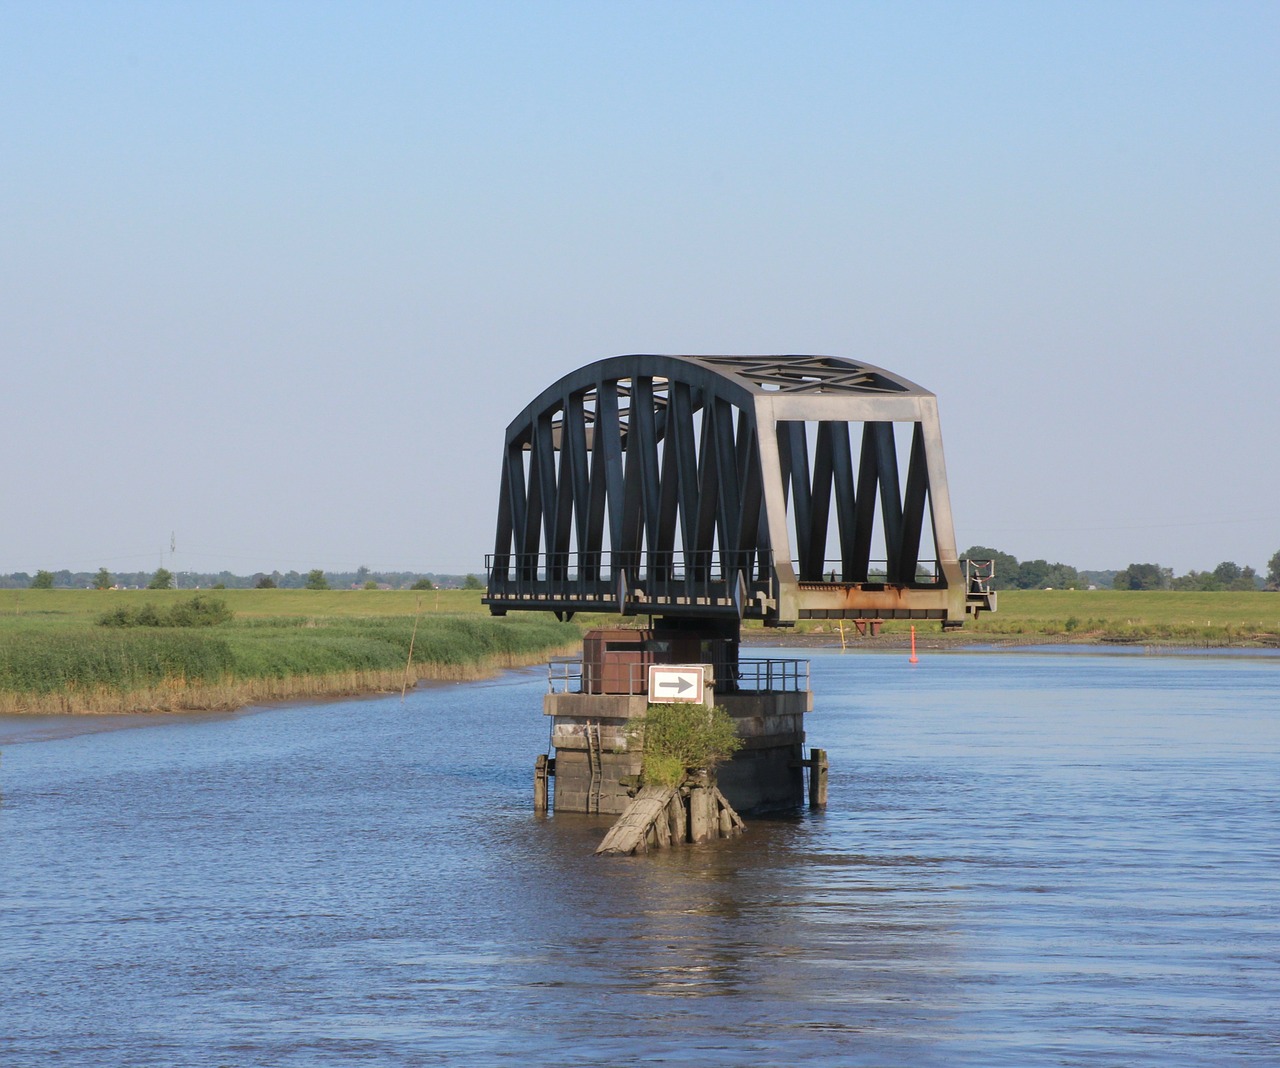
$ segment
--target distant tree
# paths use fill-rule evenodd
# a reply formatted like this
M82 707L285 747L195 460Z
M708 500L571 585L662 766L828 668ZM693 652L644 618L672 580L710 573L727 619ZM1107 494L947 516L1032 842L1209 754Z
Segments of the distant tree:
M53 588L54 582L54 576L52 572L45 570L38 570L35 576L31 581L30 588L35 589L49 589ZM1280 553L1277 553L1277 560L1280 560Z
M272 577L261 573L254 576L254 588L259 589L272 589L276 588L276 583Z
M414 582L410 588L413 590L430 590L434 589L434 585L430 579L423 577Z
M308 572L305 584L305 588L311 590L328 590L330 587L322 569L313 569Z
M1019 568L1018 560L1014 556L986 546L972 546L961 555L961 560L994 561L994 576L991 584L993 589L1011 589L1016 587Z
M1212 571L1199 572L1193 569L1185 575L1174 578L1169 588L1178 591L1213 592L1222 591L1252 591L1258 589L1261 581L1252 567L1248 566L1241 567L1229 561L1220 564Z
M376 590L379 588L378 584L374 579L370 579L365 581L362 588L366 590Z
M1229 588L1233 590L1242 591L1253 591L1259 588L1259 584L1258 577L1255 570L1250 566L1247 565L1242 568L1239 576L1233 582Z
M1241 575L1241 568L1232 561L1224 561L1214 569L1213 575L1223 588L1229 588Z
M1172 590L1203 592L1221 590L1222 585L1213 572L1201 572L1192 570L1185 575L1176 577L1171 584Z
M98 570L93 580L93 585L95 589L109 589L114 583L112 576L104 566Z
M174 576L168 569L161 567L154 573L147 586L148 589L168 589L173 588L174 582Z
M1267 588L1273 590L1280 590L1280 551L1277 551L1270 560L1268 565Z
M1077 570L1072 566L1060 563L1049 564L1045 559L1021 561L1012 573L1014 580L1012 585L1020 589L1078 588L1081 584Z
M1017 568L1014 583L1019 589L1039 589L1048 585L1047 578L1049 571L1049 565L1045 559L1022 561Z
M463 583L462 588L466 590L484 590L484 584L476 574L468 574Z
M1112 588L1127 590L1159 590L1169 588L1172 582L1171 577L1166 570L1156 563L1131 563L1127 568L1117 573Z
M1059 562L1050 565L1045 580L1045 586L1059 589L1077 589L1085 585L1076 568Z
M369 580L370 574L370 570L367 566L361 565L356 572L354 581L357 585L364 586Z

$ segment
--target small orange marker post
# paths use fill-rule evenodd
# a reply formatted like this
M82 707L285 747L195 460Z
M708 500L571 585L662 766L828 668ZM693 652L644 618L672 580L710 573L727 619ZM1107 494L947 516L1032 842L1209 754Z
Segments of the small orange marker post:
M916 654L916 637L914 624L910 627L911 633L911 655L909 661L912 665L918 663L918 658Z

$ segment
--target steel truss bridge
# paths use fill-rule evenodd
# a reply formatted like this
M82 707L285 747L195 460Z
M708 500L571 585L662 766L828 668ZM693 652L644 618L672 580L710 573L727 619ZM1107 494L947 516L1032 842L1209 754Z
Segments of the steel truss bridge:
M994 596L979 574L965 574L957 558L936 399L933 393L881 368L831 356L629 355L600 360L568 374L542 392L508 426L503 454L495 549L487 559L486 605L498 616L512 609L551 610L563 618L585 611L737 623L746 617L781 627L802 619L929 619L956 627L976 611L994 608Z

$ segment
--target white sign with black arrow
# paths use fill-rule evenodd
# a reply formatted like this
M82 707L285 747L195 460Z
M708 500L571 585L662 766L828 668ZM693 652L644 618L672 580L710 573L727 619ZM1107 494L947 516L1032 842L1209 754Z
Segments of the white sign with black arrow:
M705 700L706 665L649 665L648 690L650 703L669 703L682 702L704 704Z

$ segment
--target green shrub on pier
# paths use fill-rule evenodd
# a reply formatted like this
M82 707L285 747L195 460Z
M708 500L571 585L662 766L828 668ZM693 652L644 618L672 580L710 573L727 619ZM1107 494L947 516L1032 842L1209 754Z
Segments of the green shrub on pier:
M641 775L646 784L676 788L692 773L712 771L742 746L732 719L723 707L685 703L649 704L645 714L633 727L630 735L643 749Z

